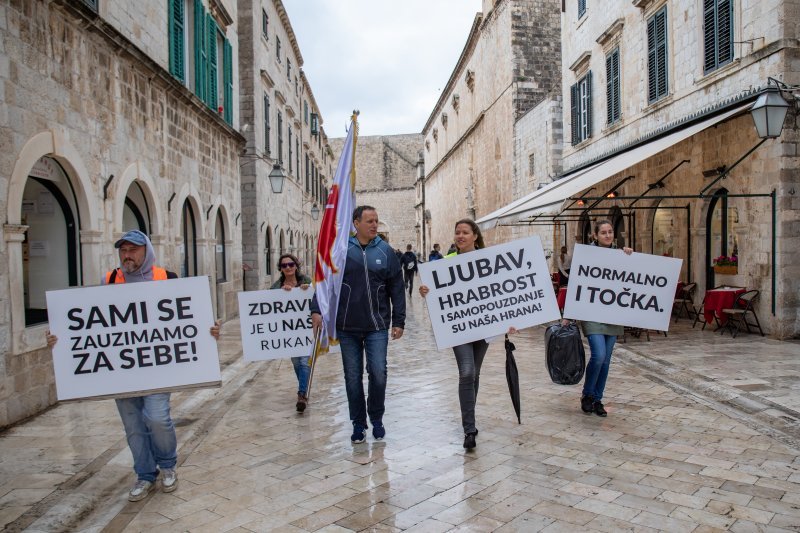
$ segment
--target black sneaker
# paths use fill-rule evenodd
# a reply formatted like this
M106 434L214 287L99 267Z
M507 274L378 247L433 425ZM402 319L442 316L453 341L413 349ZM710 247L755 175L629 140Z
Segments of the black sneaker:
M463 447L468 450L473 450L476 446L476 439L477 431L475 432L465 434L465 437Z
M373 436L376 441L380 441L385 437L386 433L385 428L381 422L371 424L373 425L372 432Z
M366 427L359 423L353 423L353 433L351 436L351 441L353 444L362 443L366 440Z
M581 396L581 408L584 413L588 414L593 411L593 407L594 401L591 396Z
M596 415L601 417L605 417L607 416L607 412L604 407L602 403L603 402L597 401L593 403L593 410Z

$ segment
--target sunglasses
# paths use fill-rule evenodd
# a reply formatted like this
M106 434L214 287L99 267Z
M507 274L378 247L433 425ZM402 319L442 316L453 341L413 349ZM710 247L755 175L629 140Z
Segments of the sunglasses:
M296 266L296 263L294 262L287 262L285 263L281 263L280 266L281 269L286 268L292 268Z

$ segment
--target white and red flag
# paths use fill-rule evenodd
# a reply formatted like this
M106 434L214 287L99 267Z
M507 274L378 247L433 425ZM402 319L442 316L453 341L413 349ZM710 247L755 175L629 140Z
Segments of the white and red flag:
M330 344L338 344L336 334L336 322L338 305L347 253L349 237L353 231L352 214L355 207L355 184L356 180L355 159L358 132L357 113L353 113L351 124L338 163L333 183L328 196L318 238L314 279L316 298L321 313L323 326L319 339L319 353L326 353Z

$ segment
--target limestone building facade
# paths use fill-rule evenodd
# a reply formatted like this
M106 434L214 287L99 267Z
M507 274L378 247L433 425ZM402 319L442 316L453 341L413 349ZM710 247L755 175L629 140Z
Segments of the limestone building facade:
M103 273L119 265L113 242L127 229L140 229L151 235L159 264L184 276L208 275L216 315L222 319L236 314L236 293L241 287L241 241L236 219L240 212L239 155L245 143L239 132L236 3L231 0L144 0L133 2L54 0L17 1L1 0L0 9L0 210L3 217L0 264L0 427L36 413L56 401L51 354L44 344L47 327L46 290L98 284Z
M564 133L563 168L556 189L570 192L560 195L548 186L531 194L524 204L507 210L498 220L508 222L552 221L553 245L588 241L594 220L610 219L619 242L643 252L677 257L683 260L682 280L697 283L695 304L699 306L706 290L724 284L760 291L754 307L764 329L779 339L800 335L800 281L795 274L800 257L798 182L798 85L800 81L800 18L795 0L638 0L608 3L566 0L562 16L563 114ZM749 109L768 88L785 100L788 113L779 137L765 140L757 135ZM717 257L736 255L739 261L733 275L713 266Z
M550 109L558 100L561 84L560 61L560 0L484 0L482 13L477 14L461 55L422 132L424 139L424 205L420 205L418 218L430 226L430 242L449 243L452 239L453 223L462 217L479 218L512 201L528 184L518 182L517 173L527 175L527 167L517 170L517 150L523 147L515 124L534 108ZM510 229L500 226L485 232L487 242L500 242L516 235ZM555 173L557 154L544 153L552 148L545 148L538 159L543 162L550 160Z
M281 253L291 253L300 259L304 274L312 272L317 235L328 186L335 169L336 162L323 126L323 120L308 79L302 68L303 60L299 44L284 6L280 0L239 0L241 100L241 120L247 145L241 159L243 261L245 272L245 289L251 290L269 287L280 275L276 264ZM281 192L274 191L269 176L277 168L286 176Z
M421 134L401 134L385 136L360 136L357 141L356 156L356 201L358 205L370 205L376 208L379 215L379 233L387 239L393 248L405 251L407 245L411 244L414 250L422 253L422 227L416 224L416 197L415 186L418 174L419 154L422 144ZM345 138L333 138L330 143L337 160L341 152Z
M565 104L564 120L576 134L564 149L564 167L569 172L661 132L675 132L705 118L714 124L631 166L608 176L597 184L594 195L614 189L619 198L647 195L680 196L706 191L701 198L640 201L652 210L629 210L632 200L602 201L587 218L610 215L624 239L644 252L681 257L684 261L683 279L698 283L698 305L704 291L724 283L761 291L755 308L765 330L780 338L799 335L800 281L796 276L779 274L795 267L800 259L798 225L800 214L796 191L799 176L797 106L793 97L784 129L780 137L760 143L748 109L771 76L791 85L800 84L800 19L796 1L720 0L627 1L611 10L590 2L581 14L579 2L567 2L563 22L564 77L563 92L580 98L581 85L596 72L596 80L583 104L594 114L594 123L581 123L581 103L575 113ZM738 273L731 275L716 274L713 264L716 257L738 255ZM586 235L585 221L571 223L568 235ZM649 186L663 178L663 188L653 191ZM741 164L728 171L742 157Z

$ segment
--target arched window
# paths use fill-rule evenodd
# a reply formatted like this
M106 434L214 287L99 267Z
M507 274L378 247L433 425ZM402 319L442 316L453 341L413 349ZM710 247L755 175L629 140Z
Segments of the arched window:
M710 288L716 286L713 265L716 258L722 256L739 256L739 240L734 230L739 221L738 208L729 205L728 193L727 189L722 188L715 192L711 199L707 215L706 232L706 286Z
M42 157L33 165L24 189L21 210L23 224L28 226L23 243L23 254L22 276L26 326L48 322L45 291L80 285L79 267L78 226L77 204L71 184L62 167L52 158Z
M150 211L143 191L138 182L134 181L129 188L126 195L123 211L123 231L127 231L131 229L138 229L146 234L150 235Z
M183 240L182 258L181 269L181 277L197 276L197 242L196 227L194 211L188 199L184 202L182 212L181 229Z
M227 265L226 258L225 235L223 217L221 211L218 211L216 219L215 230L216 239L215 254L216 277L218 282L223 282L227 280L227 273L226 269Z
M618 248L623 248L626 244L625 217L619 207L614 206L610 210L610 219L614 232L614 242Z
M591 236L593 232L592 224L587 211L585 211L581 214L578 226L579 224L579 233L581 240L581 244L590 244L591 240Z
M680 228L676 228L675 223L675 215L673 210L663 206L660 206L654 210L652 229L652 241L651 254L669 257L675 257L675 241L678 236L676 233Z
M272 233L272 229L268 226L266 230L265 239L265 272L268 276L272 275L273 271L273 250Z

